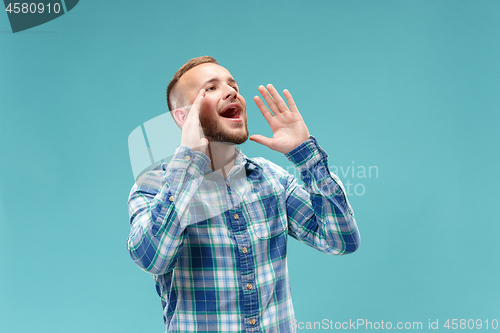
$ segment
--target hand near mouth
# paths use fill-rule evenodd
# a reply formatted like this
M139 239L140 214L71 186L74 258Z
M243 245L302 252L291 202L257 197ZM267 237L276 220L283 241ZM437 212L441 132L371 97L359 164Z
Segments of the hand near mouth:
M191 107L184 123L182 129L181 145L187 146L195 151L200 151L207 155L206 151L209 141L205 137L200 123L199 116L200 109L204 99L205 95L205 90L201 89Z
M254 101L273 131L273 137L269 138L259 135L252 135L249 139L266 146L273 150L286 154L310 138L307 127L295 104L291 95L286 88L283 92L288 104L283 100L275 88L271 84L267 84L267 90L263 85L259 86L259 91L267 103L271 111L267 108L262 100L257 96L254 97Z

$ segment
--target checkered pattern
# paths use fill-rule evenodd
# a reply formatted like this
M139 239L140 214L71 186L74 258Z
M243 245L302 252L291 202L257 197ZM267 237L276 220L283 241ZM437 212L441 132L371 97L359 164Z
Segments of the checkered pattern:
M236 163L226 179L209 169L209 159L203 154L182 146L178 147L172 160L147 173L133 185L129 200L131 230L127 246L133 261L144 270L153 274L162 303L166 332L188 331L193 332L217 331L222 332L293 332L294 315L287 266L287 243L288 235L327 254L347 254L355 251L359 244L359 235L353 213L340 180L328 171L326 154L313 137L286 155L300 171L304 186L299 186L295 178L276 165L262 158L249 159L237 150Z

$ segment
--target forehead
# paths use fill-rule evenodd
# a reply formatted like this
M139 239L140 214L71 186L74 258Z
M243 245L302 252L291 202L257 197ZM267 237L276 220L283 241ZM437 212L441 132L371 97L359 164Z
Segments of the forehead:
M233 79L229 71L225 68L219 65L211 63L205 63L197 66L189 70L179 79L178 84L183 91L187 91L184 89L201 89L202 85L208 81L216 79L225 82L223 81L233 80Z

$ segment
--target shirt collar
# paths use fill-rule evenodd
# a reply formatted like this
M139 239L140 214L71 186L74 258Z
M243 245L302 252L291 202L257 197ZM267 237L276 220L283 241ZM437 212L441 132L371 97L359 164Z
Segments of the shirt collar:
M247 171L247 173L254 171L255 169L259 169L262 170L262 166L257 162L252 159L248 158L244 153L242 153L240 148L239 147L235 147L235 164L238 168L239 170L239 166L244 166ZM215 172L209 168L208 167L204 174Z

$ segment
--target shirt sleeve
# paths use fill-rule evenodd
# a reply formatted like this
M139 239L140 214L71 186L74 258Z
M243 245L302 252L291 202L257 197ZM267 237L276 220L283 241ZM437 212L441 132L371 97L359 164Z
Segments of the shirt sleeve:
M325 253L332 254L348 254L357 250L360 242L360 237L352 209L346 196L345 190L339 178L328 170L327 154L318 144L315 138L311 136L311 138L291 151L286 155L289 160L294 163L300 173L304 186L299 186L295 178L289 176L287 201L288 229L289 235Z
M128 251L135 263L145 271L158 275L167 273L173 269L183 243L185 227L189 224L190 214L185 214L190 201L203 179L204 173L208 168L209 158L201 152L195 152L186 146L179 146L170 162L158 170L147 172L136 181L130 193L128 204L131 228L127 244Z

